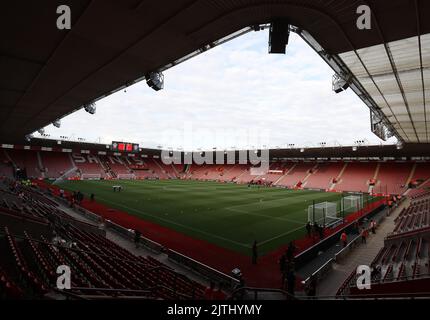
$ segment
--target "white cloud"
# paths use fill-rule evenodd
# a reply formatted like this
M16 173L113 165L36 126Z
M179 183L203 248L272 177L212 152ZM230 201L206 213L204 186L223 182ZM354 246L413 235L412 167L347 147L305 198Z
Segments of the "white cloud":
M366 139L371 143L381 143L370 131L369 110L351 90L335 95L331 89L331 77L333 72L308 45L292 33L286 55L268 55L267 50L267 32L253 32L222 46L213 49L165 72L165 90L154 92L142 82L97 102L97 113L93 116L81 110L63 119L61 128L47 127L47 133L57 137L62 135L86 138L87 141L99 141L109 144L113 139L140 143L143 147L154 147L159 146L210 149L215 146L219 148L262 146L284 146L289 143L301 146L315 145L322 141L329 143L351 144L356 140ZM185 141L182 132L189 130L189 125L194 129L193 142ZM263 137L268 132L271 138Z

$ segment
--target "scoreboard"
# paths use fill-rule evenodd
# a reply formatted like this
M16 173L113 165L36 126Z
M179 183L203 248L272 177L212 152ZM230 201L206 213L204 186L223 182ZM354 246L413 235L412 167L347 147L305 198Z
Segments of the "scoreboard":
M111 150L115 152L131 152L131 153L135 152L139 152L139 144L132 143L122 142L113 141L111 146Z

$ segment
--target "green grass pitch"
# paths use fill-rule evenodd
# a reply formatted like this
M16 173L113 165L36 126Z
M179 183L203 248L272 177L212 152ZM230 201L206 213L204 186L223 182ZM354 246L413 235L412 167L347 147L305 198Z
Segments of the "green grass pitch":
M304 227L307 221L307 209L314 199L316 203L327 201L340 203L342 194L303 190L290 190L282 188L272 188L220 183L183 180L162 180L158 181L140 180L102 181L86 180L84 181L65 181L58 184L63 188L68 190L81 191L88 198L90 193L94 193L97 201L106 205L129 213L196 238L205 240L225 248L231 249L247 255L251 254L251 246L254 240L258 241L260 254L264 254L276 249L294 239L302 237L305 233ZM113 193L112 185L121 185L124 190L119 193Z

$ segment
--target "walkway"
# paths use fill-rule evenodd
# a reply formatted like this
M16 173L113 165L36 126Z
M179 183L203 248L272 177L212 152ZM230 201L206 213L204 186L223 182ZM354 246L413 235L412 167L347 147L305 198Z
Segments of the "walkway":
M394 221L404 207L409 206L409 200L405 200L399 207L393 210L391 214L384 219L378 227L376 234L370 234L366 244L361 244L353 250L345 257L341 263L335 263L332 265L332 269L324 279L322 279L317 288L317 296L334 296L339 288L347 277L360 265L370 265L379 251L384 245L384 240L387 234L393 231L394 227Z

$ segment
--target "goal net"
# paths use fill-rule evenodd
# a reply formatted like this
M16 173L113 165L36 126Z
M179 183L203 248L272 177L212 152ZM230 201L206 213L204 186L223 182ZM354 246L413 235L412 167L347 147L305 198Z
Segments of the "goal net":
M313 224L317 223L320 225L328 225L338 220L337 211L337 202L320 202L322 203L317 203L313 205L308 206L308 221Z
M136 179L136 175L134 174L129 173L125 174L124 173L122 174L118 174L117 177L119 179L127 180L128 179Z
M363 196L360 194L353 194L355 195L350 195L343 198L342 201L342 211L346 214L355 212L361 210L363 207Z
M85 173L81 174L81 179L84 180L100 180L101 178L101 174L96 174Z

